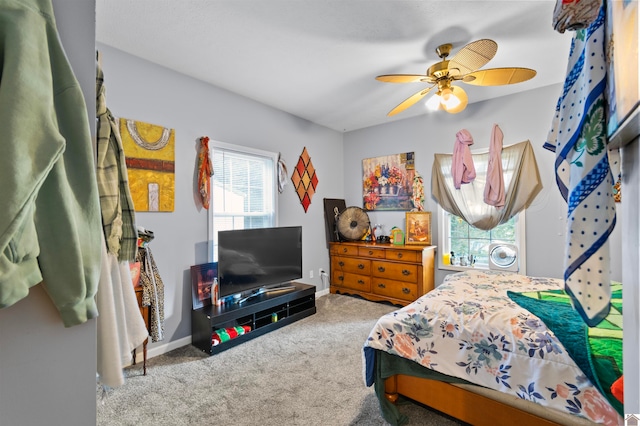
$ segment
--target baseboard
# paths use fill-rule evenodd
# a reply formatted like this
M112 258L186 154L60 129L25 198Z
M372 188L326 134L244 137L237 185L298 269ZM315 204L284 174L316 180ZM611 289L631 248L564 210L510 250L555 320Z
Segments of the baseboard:
M324 296L328 294L329 294L330 290L328 289L323 289L325 290L317 291L315 294L315 296L316 298Z
M147 360L156 356L162 355L175 349L191 344L192 340L191 334L183 338L164 344L159 344L149 348L147 354ZM143 363L143 352L141 347L136 352L136 363ZM326 295L330 293L330 289L324 289L315 293L315 297L318 298Z
M159 344L153 347L148 348L147 355L147 360L156 356L162 355L175 349L191 344L192 340L191 335L190 335L183 338L163 344ZM143 353L142 348L138 348L136 352L136 363L143 363Z

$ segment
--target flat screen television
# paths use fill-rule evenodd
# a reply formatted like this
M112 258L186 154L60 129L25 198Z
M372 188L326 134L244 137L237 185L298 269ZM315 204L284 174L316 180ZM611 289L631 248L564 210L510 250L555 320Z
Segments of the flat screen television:
M246 294L251 291L268 290L284 285L290 285L290 281L302 278L302 227L280 227L222 231L218 231L218 261L219 293L221 298L230 295Z

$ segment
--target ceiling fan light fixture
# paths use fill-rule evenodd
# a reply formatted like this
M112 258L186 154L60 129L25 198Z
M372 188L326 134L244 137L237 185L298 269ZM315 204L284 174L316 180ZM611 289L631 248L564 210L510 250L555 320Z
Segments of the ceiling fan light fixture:
M480 69L494 57L497 51L497 42L487 39L481 39L467 44L454 55L451 59L447 59L451 52L452 44L445 44L440 46L435 50L442 60L430 66L424 74L393 74L376 76L376 80L392 83L406 83L419 82L431 84L431 86L416 93L406 99L390 111L386 116L392 116L405 110L424 98L431 90L436 89L437 93L424 103L430 111L443 110L453 114L463 111L468 103L468 97L463 89L451 84L457 81L476 86L496 86L513 84L529 80L536 75L536 71L528 68L510 67L502 68Z
M451 86L450 90L452 92L449 96L449 101L443 104L443 108L449 113L455 114L460 112L464 110L468 104L468 98L466 92L461 88L457 86Z
M435 111L441 108L441 100L440 91L437 91L439 92L435 94L426 101L425 104L429 110L434 111Z
M430 111L444 110L449 113L458 113L465 109L468 103L468 98L465 91L461 88L456 86L446 86L441 89L424 103Z
M443 105L444 109L448 111L448 110L457 108L461 104L461 100L454 94L451 88L446 88L442 91L441 98L441 104Z

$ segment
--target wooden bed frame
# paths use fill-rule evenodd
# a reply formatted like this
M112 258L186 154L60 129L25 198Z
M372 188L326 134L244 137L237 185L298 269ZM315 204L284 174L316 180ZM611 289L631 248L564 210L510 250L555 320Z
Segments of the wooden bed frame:
M555 426L559 424L509 405L451 384L434 380L398 374L385 379L385 398L395 404L400 395L404 396L469 424L480 426Z

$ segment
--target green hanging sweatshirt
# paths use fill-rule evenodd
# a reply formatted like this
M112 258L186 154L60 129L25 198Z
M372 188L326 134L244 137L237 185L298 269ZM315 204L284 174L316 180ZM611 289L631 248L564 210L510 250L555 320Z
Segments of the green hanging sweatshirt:
M28 295L29 288L42 282L67 327L82 323L97 316L95 301L100 271L101 222L92 143L86 106L81 90L67 59L57 33L51 0L2 0L0 7L0 308L9 307Z

